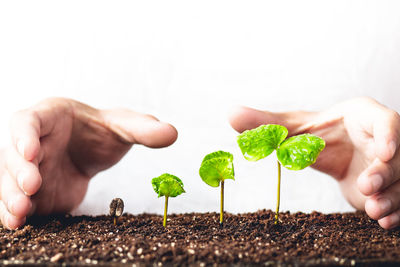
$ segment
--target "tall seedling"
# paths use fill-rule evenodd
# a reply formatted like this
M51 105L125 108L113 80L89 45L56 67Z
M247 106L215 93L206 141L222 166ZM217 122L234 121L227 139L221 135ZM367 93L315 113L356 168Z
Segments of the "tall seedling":
M317 136L309 134L303 134L291 137L287 139L288 131L284 126L272 124L267 125L262 125L254 129L245 131L237 137L237 142L245 158L250 161L257 161L268 156L276 149L278 161L277 163L278 169L277 204L275 218L275 224L278 223L280 200L281 168L281 164L286 168L290 170L301 170L314 163L318 156L325 146L325 141Z

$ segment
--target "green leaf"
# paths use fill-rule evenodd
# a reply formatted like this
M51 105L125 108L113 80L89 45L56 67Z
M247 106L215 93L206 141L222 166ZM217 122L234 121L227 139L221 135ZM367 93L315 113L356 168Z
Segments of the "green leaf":
M175 197L185 192L183 183L179 178L173 175L166 173L165 173L160 176L152 179L152 185L154 190L158 195L158 197L165 196L171 197Z
M218 151L209 154L205 156L202 162L199 172L200 176L204 182L213 187L218 187L222 180L230 179L234 179L234 175L233 156L230 152Z
M229 161L233 161L233 155L231 153L223 151L220 150L209 154L205 156L202 162L204 162L211 159L218 158L225 158L231 160Z
M266 157L272 153L286 138L288 134L288 130L284 126L272 124L262 125L256 128L251 130L247 130L238 136L237 141L240 148L245 158L250 161L256 161Z
M277 156L282 165L288 169L293 170L300 170L305 168L309 166L315 162L318 156L325 146L325 141L321 138L317 136L309 134L303 134L289 138L283 142L277 150Z

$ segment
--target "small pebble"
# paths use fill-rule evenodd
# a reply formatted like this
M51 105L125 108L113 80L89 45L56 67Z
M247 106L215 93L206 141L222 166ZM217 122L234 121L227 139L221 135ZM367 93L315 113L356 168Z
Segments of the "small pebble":
M57 262L62 259L63 255L62 253L58 253L56 254L52 257L50 259L51 262Z

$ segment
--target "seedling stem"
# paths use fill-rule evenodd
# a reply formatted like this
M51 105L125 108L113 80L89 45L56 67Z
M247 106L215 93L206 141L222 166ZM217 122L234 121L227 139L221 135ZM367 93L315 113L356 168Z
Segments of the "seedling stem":
M278 169L278 178L277 195L277 202L275 218L275 224L278 224L279 209L280 205L280 192L281 176L281 165L279 161L277 161Z
M175 197L185 192L184 188L183 187L183 182L177 177L173 175L166 173L165 173L157 177L153 178L151 182L154 190L158 195L158 197L160 197L164 196L165 198L165 202L163 222L163 227L165 228L167 223L167 219L168 201L169 197Z
M204 182L210 186L215 187L221 187L220 200L220 226L224 225L223 224L224 216L224 182L226 179L230 179L234 180L234 175L233 156L231 153L222 151L215 151L217 152L210 153L205 156L201 164L199 171L200 176Z
M164 213L163 226L166 227L167 219L168 202L168 198L170 197L166 196L165 197L165 202Z
M220 225L224 224L223 223L224 213L224 180L221 180L221 193L220 210Z
M276 212L274 217L274 224L278 224L279 220L280 195L281 173L281 165L290 170L301 170L315 163L319 154L325 147L325 141L320 137L310 134L300 134L286 139L289 132L284 126L273 124L269 124L267 125L262 125L254 129L245 131L238 136L237 141L242 153L247 160L252 161L257 161L270 155L275 149L278 160L278 175Z

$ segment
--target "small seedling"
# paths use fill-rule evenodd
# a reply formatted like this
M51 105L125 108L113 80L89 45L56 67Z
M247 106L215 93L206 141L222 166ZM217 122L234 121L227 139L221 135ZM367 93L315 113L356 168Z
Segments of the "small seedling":
M250 161L257 161L268 156L276 149L278 162L278 177L277 204L275 218L275 224L278 224L278 218L280 202L281 165L281 164L289 170L301 170L314 163L318 156L325 146L325 141L317 136L309 134L303 134L291 137L287 139L288 131L284 126L278 125L271 124L267 125L262 125L254 129L245 131L238 136L237 142L245 158Z
M185 192L183 183L179 178L173 175L166 173L158 177L152 179L152 185L154 190L158 195L158 197L165 196L165 204L164 211L163 226L166 227L167 217L168 201L169 197L175 197Z
M226 179L230 179L234 180L234 175L233 156L230 152L218 151L209 154L205 156L202 162L199 172L200 176L205 183L213 187L218 187L221 183L221 189L220 212L220 224L223 225L224 209L224 182Z
M117 223L118 218L122 215L124 208L124 203L122 199L120 198L115 198L111 201L110 206L110 216L112 216L113 220L113 224L116 225Z

